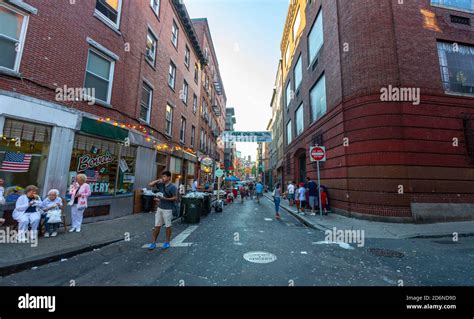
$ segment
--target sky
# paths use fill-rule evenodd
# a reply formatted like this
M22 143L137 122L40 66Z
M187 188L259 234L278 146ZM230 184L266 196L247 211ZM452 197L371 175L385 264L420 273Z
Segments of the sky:
M280 54L280 46L284 25L289 4L289 0L183 0L191 18L207 18L210 28L227 99L227 107L234 107L236 115L235 131L265 131L271 116L271 110L270 106ZM251 155L255 161L257 144L253 143L237 143L237 150L242 152L242 155Z

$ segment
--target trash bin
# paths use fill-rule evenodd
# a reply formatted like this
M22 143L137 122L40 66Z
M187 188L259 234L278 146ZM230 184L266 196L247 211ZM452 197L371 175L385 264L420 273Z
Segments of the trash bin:
M185 197L182 199L181 206L181 210L183 211L184 221L185 223L189 223L193 224L201 222L200 221L201 214L203 199L200 197Z
M203 203L201 209L201 214L203 215L207 215L212 212L211 211L212 207L211 206L211 194L207 193L204 193L203 196Z
M144 212L152 212L154 209L155 200L154 202L155 195L142 195L142 208Z

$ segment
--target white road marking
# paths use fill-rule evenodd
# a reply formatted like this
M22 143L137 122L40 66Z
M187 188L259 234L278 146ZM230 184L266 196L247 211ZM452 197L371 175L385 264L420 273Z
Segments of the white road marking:
M189 247L193 245L193 243L186 243L184 242L191 234L194 231L199 227L197 226L189 226L189 227L178 235L170 242L170 246L173 247ZM148 248L149 243L142 246L142 248ZM163 243L157 243L157 247L159 247L163 245Z
M269 218L265 218L265 221L273 221L273 219Z
M308 253L305 251L301 251L301 254L303 254L307 255Z
M313 244L319 244L317 245L324 244L336 244L340 246L338 247L349 250L354 250L354 247L353 247L348 244L344 242L340 242L324 241L321 241L317 242L313 242Z

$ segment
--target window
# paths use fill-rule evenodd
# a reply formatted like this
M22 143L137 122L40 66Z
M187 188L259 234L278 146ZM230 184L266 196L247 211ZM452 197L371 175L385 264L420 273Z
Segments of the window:
M431 4L453 9L458 9L458 10L470 12L474 12L474 2L471 0L431 0Z
M174 46L176 47L178 46L178 42L179 30L177 25L175 21L173 21L172 29L172 33L171 40Z
M311 89L310 94L310 98L311 116L313 122L317 120L323 116L326 112L327 107L326 102L326 89L325 76L323 75L318 81L315 86Z
M199 70L197 62L194 67L194 80L197 84L198 83L199 75Z
M323 21L322 10L318 15L316 20L310 31L308 38L308 48L309 64L312 64L316 58L324 42L323 29Z
M170 62L169 71L168 85L173 89L175 88L176 74L176 67L173 62Z
M187 106L188 96L188 89L189 91L188 83L184 80L183 84L183 88L181 94L181 98L185 105L186 104Z
M152 63L152 65L155 65L156 56L157 40L153 33L152 34L151 30L148 30L147 38L146 57L148 61Z
M195 127L193 124L191 132L191 146L194 147L195 143Z
M204 131L201 127L200 142L200 148L202 151L203 147L204 135Z
M291 119L287 124L286 131L287 129L287 145L291 144L292 140L292 126Z
M5 6L0 3L0 51L2 52L0 55L0 66L18 72L20 64L21 56L23 49L24 41L26 32L26 28L28 20L28 16L25 16Z
M295 115L296 121L296 136L299 136L304 130L304 111L303 102L298 108Z
M295 90L298 90L300 86L302 79L303 70L302 63L302 59L301 55L300 55L294 69L294 76L295 86Z
M298 8L298 10L293 26L293 40L295 41L297 40L298 32L300 27L301 21L301 12Z
M160 8L160 0L150 0L150 3L151 7L157 16L159 16Z
M86 88L90 88L95 90L95 98L106 103L110 103L111 98L112 80L113 79L114 63L111 59L91 49L89 49L87 65L86 71L86 75L84 87Z
M205 49L204 56L207 61L209 56L209 51L207 47L205 47Z
M288 108L290 104L293 97L292 94L293 96L291 88L291 81L289 81L286 88L286 104L287 108Z
M183 117L181 117L180 132L180 141L183 143L185 143L186 124L186 119Z
M150 118L152 105L153 94L153 90L148 84L144 82L143 84L142 91L142 96L140 106L140 119L148 123L150 122Z
M197 111L197 103L198 103L196 94L193 94L193 113L196 113Z
M190 63L190 50L188 46L186 44L185 53L184 62L185 66L189 69Z
M118 28L119 26L121 10L122 0L97 0L96 5L96 12L100 17L105 19L108 22L114 27Z
M169 105L167 105L166 110L166 119L165 117L166 123L165 132L169 135L173 134L172 133L172 129L173 111L173 107Z
M438 51L442 78L444 89L447 93L451 93L474 94L474 46L463 45L456 43L438 42Z

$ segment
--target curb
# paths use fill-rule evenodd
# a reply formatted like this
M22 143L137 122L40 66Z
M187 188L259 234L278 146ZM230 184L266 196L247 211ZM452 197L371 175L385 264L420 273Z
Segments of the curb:
M280 204L280 207L289 213L298 220L305 225L311 228L320 230L322 231L331 230L331 228L315 223L306 218L298 214L284 206ZM420 239L441 238L452 237L454 233L450 232L448 233L444 233L421 234L419 233L408 235L401 235L393 239ZM474 236L474 232L470 231L462 232L458 232L458 237L469 237ZM264 195L267 199L273 202L272 198L266 195ZM383 239L388 239L386 238L380 238Z

